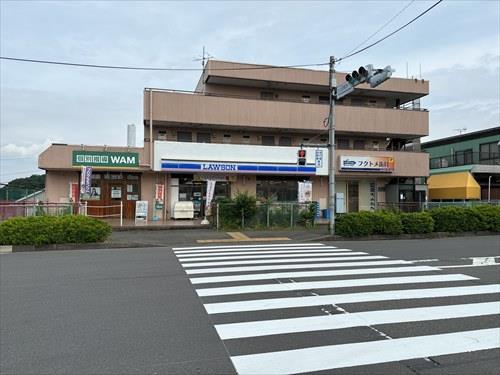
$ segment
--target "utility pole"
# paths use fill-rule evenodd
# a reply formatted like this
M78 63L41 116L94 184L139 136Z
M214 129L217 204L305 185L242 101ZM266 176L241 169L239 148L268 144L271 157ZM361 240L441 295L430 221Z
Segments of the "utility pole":
M329 178L329 204L328 208L329 212L329 231L330 235L335 235L335 99L336 95L335 91L337 86L335 72L335 60L334 56L330 56L329 69L329 114L328 118L329 132L329 146L328 150L329 160L328 172Z

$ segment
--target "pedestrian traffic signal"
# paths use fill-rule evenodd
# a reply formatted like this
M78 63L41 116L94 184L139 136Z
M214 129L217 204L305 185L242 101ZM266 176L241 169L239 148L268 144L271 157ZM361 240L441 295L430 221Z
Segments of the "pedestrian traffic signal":
M297 163L298 165L302 165L302 166L306 165L306 150L304 149L300 149L299 151L298 149L297 158L298 156Z

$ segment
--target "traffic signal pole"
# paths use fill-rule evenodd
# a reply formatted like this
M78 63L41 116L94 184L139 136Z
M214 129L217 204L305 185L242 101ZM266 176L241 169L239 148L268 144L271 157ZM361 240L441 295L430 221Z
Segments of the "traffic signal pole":
M329 149L328 147L329 155L328 159L329 167L328 165L329 185L329 233L334 236L335 232L335 91L337 86L335 72L335 58L330 55L329 70L329 114L328 118L329 132Z

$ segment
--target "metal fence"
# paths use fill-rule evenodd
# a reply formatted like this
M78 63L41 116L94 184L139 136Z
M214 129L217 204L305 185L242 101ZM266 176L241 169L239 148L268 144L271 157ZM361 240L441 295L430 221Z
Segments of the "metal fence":
M102 219L109 218L119 218L121 227L123 224L123 204L121 201L119 205L109 206L88 206L87 202L81 203L80 202L68 203L38 202L16 202L4 201L0 203L0 221L6 220L13 217L53 216L72 215L78 214Z
M217 229L230 228L238 228L242 229L247 228L259 229L274 228L292 228L298 226L308 227L314 225L314 222L319 218L319 214L316 203L303 203L291 202L288 203L257 204L254 209L244 208L240 208L236 203L215 203L212 208L212 214Z

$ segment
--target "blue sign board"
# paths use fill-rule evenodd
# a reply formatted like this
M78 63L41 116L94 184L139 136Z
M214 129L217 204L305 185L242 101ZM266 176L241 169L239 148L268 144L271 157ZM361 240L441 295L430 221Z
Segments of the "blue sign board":
M166 171L177 172L181 171L186 172L198 172L231 173L271 174L291 174L312 175L316 174L316 167L310 166L300 166L292 164L271 164L237 163L203 162L176 161L162 160L161 167L162 171Z

